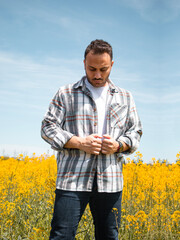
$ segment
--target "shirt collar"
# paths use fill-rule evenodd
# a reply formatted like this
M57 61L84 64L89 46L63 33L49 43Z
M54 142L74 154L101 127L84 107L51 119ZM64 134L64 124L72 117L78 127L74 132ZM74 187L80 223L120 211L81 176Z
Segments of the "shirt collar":
M86 90L86 86L85 82L86 76L83 76L81 80L75 83L73 87L76 89L81 88L82 88L83 91ZM111 80L109 78L109 89L111 94L116 93L118 92L117 88Z

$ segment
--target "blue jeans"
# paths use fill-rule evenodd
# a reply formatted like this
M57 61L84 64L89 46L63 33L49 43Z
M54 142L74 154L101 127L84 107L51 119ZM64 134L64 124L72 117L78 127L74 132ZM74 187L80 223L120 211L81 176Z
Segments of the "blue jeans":
M95 240L118 240L118 229L120 225L121 211L121 204L122 192L112 193L101 193L97 192L97 184L95 179L92 192L67 191L56 189L56 195L54 209L53 218L51 224L50 240L74 240L75 238L77 228L80 220L88 203L90 207L94 222L95 228ZM117 212L112 211L113 207L117 209Z

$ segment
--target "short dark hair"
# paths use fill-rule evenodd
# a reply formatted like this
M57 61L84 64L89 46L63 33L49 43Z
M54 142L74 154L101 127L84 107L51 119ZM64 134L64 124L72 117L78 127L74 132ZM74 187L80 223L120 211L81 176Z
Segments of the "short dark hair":
M84 54L84 58L85 60L87 55L91 50L93 53L94 54L99 54L108 53L110 56L112 61L113 57L113 55L112 46L107 42L103 40L95 39L97 40L92 41L87 47Z

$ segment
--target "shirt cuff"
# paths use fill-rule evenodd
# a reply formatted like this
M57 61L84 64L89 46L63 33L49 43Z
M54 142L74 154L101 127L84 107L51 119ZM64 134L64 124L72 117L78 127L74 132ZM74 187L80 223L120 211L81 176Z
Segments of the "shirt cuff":
M66 131L61 131L63 132L58 132L54 137L51 147L52 147L52 149L59 151L63 150L64 145L75 135Z

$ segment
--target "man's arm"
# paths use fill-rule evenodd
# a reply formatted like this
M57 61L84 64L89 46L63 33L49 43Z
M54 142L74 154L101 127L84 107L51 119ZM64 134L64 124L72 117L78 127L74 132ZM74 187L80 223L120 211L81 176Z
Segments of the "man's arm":
M115 140L110 136L106 134L107 135L103 135L103 138L101 152L104 154L112 154L118 151L119 147L119 142L118 142ZM121 141L122 145L123 145L123 149L122 152L124 152L128 150L130 148L125 142Z
M65 143L75 135L71 133L62 129L62 127L64 120L66 110L65 105L61 96L60 89L56 94L49 106L49 108L42 122L41 132L41 136L44 140L50 144L52 149L59 151L63 149Z
M101 149L102 141L100 136L95 134L91 134L93 135L90 135L85 138L74 136L64 145L64 148L72 148L79 149L86 152L86 153L98 155L100 153Z

